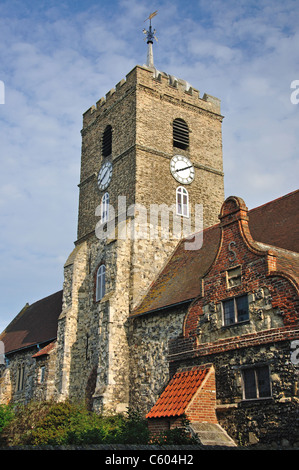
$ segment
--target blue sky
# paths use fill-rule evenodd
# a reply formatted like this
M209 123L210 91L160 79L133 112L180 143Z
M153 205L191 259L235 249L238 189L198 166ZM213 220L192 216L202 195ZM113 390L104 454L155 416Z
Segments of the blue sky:
M242 0L154 1L134 0L86 1L0 0L0 80L5 84L5 103L0 105L0 224L0 328L1 332L27 301L31 303L62 288L64 263L73 246L76 236L81 143L82 114L121 80L136 64L143 65L146 60L146 45L142 31L145 26L144 21L152 11L159 10L152 23L157 30L158 43L153 44L156 68L184 79L200 90L201 96L206 92L221 99L223 116L223 149L226 197L233 194L242 197L250 209L298 188L299 158L298 105L291 103L291 82L299 79L299 33L297 0Z

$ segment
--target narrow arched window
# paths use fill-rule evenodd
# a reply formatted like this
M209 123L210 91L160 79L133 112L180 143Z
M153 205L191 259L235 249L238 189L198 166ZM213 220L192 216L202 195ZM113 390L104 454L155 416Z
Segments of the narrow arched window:
M173 121L173 146L182 149L187 150L189 147L189 129L187 123L182 119L178 118Z
M20 364L17 371L17 372L16 391L20 391L23 390L24 386L25 364Z
M176 193L176 205L177 215L183 216L185 217L189 217L189 197L187 189L181 186L177 188Z
M102 299L104 297L105 293L105 275L106 269L104 264L101 264L98 269L97 271L96 280L96 301L98 301Z
M101 222L104 223L108 221L109 215L109 194L107 191L103 196L101 202Z
M107 157L111 155L112 151L112 129L111 125L108 125L105 129L102 140L102 155L103 157Z

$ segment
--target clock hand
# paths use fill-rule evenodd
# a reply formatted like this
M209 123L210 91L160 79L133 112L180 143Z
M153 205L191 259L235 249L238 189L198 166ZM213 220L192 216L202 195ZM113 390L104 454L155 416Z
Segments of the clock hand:
M191 166L193 165L186 167L185 168L177 169L176 172L182 171L193 167Z
M106 176L106 175L108 171L107 169L106 171L103 176L102 175L101 182L102 182Z

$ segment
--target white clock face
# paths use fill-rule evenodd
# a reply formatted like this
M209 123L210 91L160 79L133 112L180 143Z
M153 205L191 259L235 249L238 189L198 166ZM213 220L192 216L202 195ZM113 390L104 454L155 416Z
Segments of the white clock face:
M170 165L170 169L173 176L176 180L183 184L189 184L194 180L195 172L194 167L190 160L187 157L179 155L175 155L171 160Z
M104 163L101 168L98 175L98 186L101 191L106 189L110 183L112 176L112 163L107 161L107 162Z

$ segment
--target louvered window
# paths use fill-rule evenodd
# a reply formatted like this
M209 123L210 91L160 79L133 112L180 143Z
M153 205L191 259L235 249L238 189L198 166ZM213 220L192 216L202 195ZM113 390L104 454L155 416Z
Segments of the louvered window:
M179 148L186 150L189 146L189 129L187 123L183 120L179 118L178 118L173 121L173 146Z
M112 128L109 124L105 129L104 134L103 132L102 147L102 153L103 157L108 157L112 152Z

